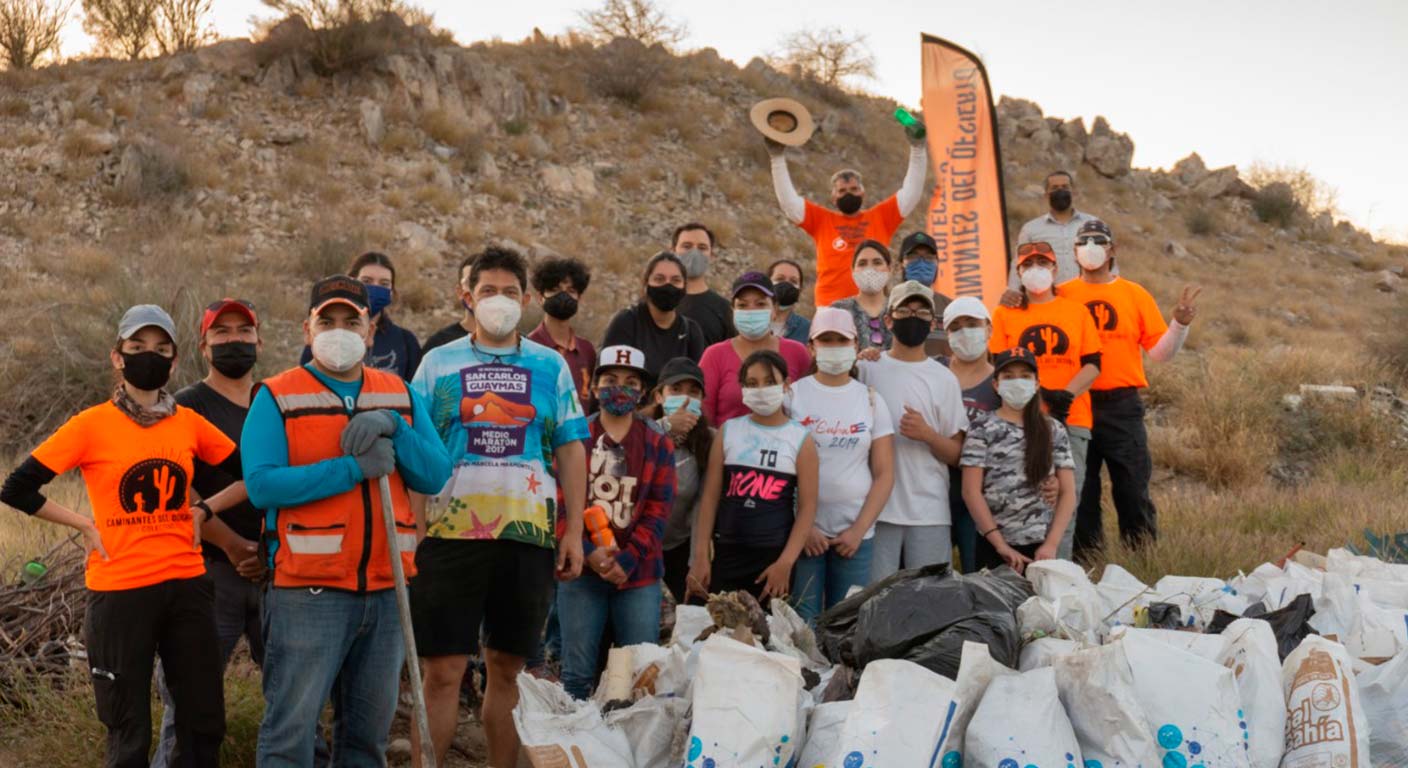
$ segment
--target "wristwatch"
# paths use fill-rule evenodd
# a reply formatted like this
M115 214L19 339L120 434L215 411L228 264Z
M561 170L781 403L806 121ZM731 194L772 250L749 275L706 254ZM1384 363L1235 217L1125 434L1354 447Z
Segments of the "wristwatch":
M194 509L200 509L204 511L206 516L201 522L203 523L207 522L214 517L214 512L205 500L201 499L191 506Z

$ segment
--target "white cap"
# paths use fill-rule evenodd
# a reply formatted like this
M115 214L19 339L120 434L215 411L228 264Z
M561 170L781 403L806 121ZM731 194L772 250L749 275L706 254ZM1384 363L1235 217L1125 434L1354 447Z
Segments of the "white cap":
M613 345L602 349L598 356L597 370L608 368L624 368L633 369L647 376L644 354L639 349L626 345Z
M962 317L970 317L990 321L992 315L980 299L972 296L961 296L949 303L943 313L943 326L946 330L955 319Z

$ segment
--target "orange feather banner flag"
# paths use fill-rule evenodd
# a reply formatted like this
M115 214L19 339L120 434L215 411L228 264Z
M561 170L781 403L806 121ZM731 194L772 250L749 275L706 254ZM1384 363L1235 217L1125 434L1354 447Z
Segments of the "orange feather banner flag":
M1007 285L1009 252L1001 156L997 134L997 120L987 73L978 56L948 41L924 33L922 39L922 107L930 158L936 181L926 219L926 229L938 245L938 274L933 289L950 297L976 296L988 307L995 307Z

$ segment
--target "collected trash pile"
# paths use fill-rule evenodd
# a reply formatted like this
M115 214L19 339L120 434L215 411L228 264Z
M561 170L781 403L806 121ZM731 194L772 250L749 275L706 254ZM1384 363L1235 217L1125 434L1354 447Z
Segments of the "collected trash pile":
M83 618L87 599L84 578L86 553L76 538L69 538L57 545L43 557L25 564L19 580L12 584L0 584L0 682L11 676L61 672L68 669L74 658L84 658L81 642Z
M853 595L818 618L814 632L782 601L773 601L766 615L746 593L715 595L707 608L680 606L670 644L613 649L593 700L575 702L558 684L522 675L515 723L532 766L580 768L785 768L1375 768L1408 765L1408 566L1334 549L1325 556L1303 553L1283 566L1267 564L1231 580L1170 576L1148 586L1117 565L1107 566L1098 584L1071 561L1037 561L1021 577L1007 568L964 577L941 567L904 571Z

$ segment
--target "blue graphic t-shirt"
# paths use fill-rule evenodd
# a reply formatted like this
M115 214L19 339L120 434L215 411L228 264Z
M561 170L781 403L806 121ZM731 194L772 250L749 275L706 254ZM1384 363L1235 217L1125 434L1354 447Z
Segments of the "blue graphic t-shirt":
M452 477L434 503L442 513L429 526L427 535L445 539L497 539L523 542L550 548L555 546L556 480L551 470L554 451L562 445L589 437L571 373L561 356L553 350L522 337L513 350L489 350L466 337L432 350L423 360L411 385L427 402L431 418L454 464Z

